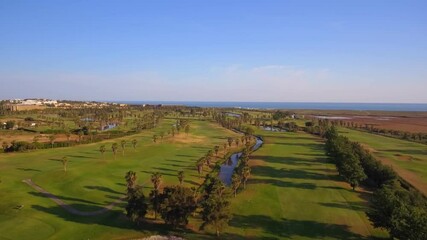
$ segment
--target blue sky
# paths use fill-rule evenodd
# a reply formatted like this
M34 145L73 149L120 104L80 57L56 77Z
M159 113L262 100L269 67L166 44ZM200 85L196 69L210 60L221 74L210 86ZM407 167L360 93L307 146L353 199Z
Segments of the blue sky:
M427 1L381 1L371 0L307 1L235 0L191 1L187 0L177 1L114 1L110 0L96 1L41 1L0 0L0 98L44 97L62 99L91 100L187 100L210 101L292 101L315 102L400 102L427 103Z

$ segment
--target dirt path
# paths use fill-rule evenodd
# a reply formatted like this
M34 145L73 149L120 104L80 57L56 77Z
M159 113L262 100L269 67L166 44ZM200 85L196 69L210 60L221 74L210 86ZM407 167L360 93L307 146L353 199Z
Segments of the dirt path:
M125 196L124 196L108 205L96 211L86 212L80 211L72 207L51 193L50 193L36 184L30 179L25 179L21 181L27 184L39 192L43 194L59 205L61 207L70 213L81 216L94 216L102 214L107 212L113 208L116 205L124 200Z

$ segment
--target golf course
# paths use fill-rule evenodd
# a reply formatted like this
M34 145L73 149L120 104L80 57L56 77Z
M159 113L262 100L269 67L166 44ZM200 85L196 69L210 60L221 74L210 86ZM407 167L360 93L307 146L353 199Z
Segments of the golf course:
M346 128L342 128L340 132L345 136L364 145L364 147L372 153L377 159L381 160L384 164L392 166L395 171L404 179L421 192L427 195L427 150L425 144L417 143L389 137L382 136Z
M90 144L66 148L45 149L22 153L2 154L0 169L2 173L0 185L0 239L121 239L137 238L153 235L178 235L190 239L215 238L211 230L199 230L201 220L197 217L191 218L187 230L170 229L159 220L136 226L124 216L125 173L130 170L137 172L138 184L142 185L147 195L152 188L150 175L158 171L162 176L164 185L178 184L177 171L185 171L184 186L195 187L204 182L197 172L195 161L216 145L221 145L226 142L228 137L237 137L241 134L226 129L211 121L191 121L191 132L162 138L153 143L152 136L168 129L174 124L174 120L166 119L157 127L132 136ZM229 239L263 238L268 239L356 239L386 236L384 232L374 229L365 215L367 192L360 188L355 192L339 177L333 164L327 163L321 139L302 132L272 132L259 129L255 133L264 139L264 145L251 156L250 164L252 172L246 188L231 200L232 219L221 235ZM127 146L115 156L110 149L111 143L126 140ZM64 156L68 158L67 170L65 172L61 160ZM107 146L107 151L102 154L99 150L101 145ZM134 138L137 142L135 149L130 143ZM221 150L216 160L222 160ZM203 176L210 172L205 168Z

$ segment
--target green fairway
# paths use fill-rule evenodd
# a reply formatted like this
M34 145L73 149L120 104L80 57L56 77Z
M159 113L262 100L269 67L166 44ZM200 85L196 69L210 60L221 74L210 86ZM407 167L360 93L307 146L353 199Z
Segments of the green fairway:
M228 136L237 136L237 134L206 121L191 121L191 130L188 136L184 133L171 137L166 137L162 143L159 137L158 143L153 143L152 136L169 130L175 121L165 119L161 126L134 136L93 144L83 145L70 148L61 148L42 150L26 153L0 154L0 239L89 239L116 238L120 236L133 237L148 234L154 234L162 230L155 226L143 228L151 230L146 232L135 230L134 226L123 216L123 204L116 205L110 212L96 216L79 216L71 214L60 207L55 203L21 181L25 179L32 179L35 183L56 196L63 201L79 211L96 211L122 197L125 190L124 178L126 171L133 170L137 172L139 183L146 185L146 196L151 188L150 175L158 170L163 176L163 182L167 185L178 183L176 172L182 169L185 173L185 185L192 186L201 181L198 177L195 165L195 161L215 145L225 143ZM111 145L114 141L120 144L121 139L126 139L127 143L124 156L119 148L115 161L111 149ZM62 156L67 156L69 160L67 172L64 173L61 161ZM104 143L107 149L104 159L101 155L99 148ZM131 143L132 138L138 140L137 149L133 149ZM14 209L22 205L22 209Z
M34 183L56 196L70 207L81 212L89 212L98 211L122 197L125 190L124 174L129 170L137 171L139 183L145 185L147 196L151 188L150 175L156 171L162 173L164 185L176 184L178 180L176 176L178 170L183 170L186 176L184 182L185 186L194 186L202 181L197 175L195 161L215 145L225 143L228 136L238 136L237 134L208 121L192 121L190 135L184 133L153 143L152 136L169 130L174 120L164 120L160 126L133 136L98 143L66 148L47 149L26 153L13 153L0 155L1 170L0 197L0 239L127 239L156 234L168 234L171 229L162 224L148 224L137 228L124 217L124 203L113 206L111 210L95 216L79 216L66 211L53 201L23 182L24 179L32 179ZM326 162L320 140L304 133L282 133L263 131L257 132L265 138L265 145L254 154L250 163L252 167L252 175L248 182L247 189L242 191L232 202L233 218L222 236L229 239L263 238L270 239L321 239L357 239L369 236L384 236L384 232L373 230L364 213L367 193L362 191L354 192L338 177L334 166ZM191 239L215 238L211 231L197 231L201 221L198 217L190 219L189 230L185 236ZM123 157L120 149L115 160L111 150L112 142L120 143L122 139L128 140ZM60 159L65 156L70 160L65 174ZM99 151L99 147L105 143L107 150L103 158ZM137 149L133 149L130 143L133 138L138 140Z
M354 130L341 128L340 133L348 137L351 141L356 141L362 144L372 152L376 158L393 167L396 172L403 178L427 196L427 146L423 144L387 137Z
M243 238L288 239L359 239L369 236L384 236L383 232L373 229L364 212L368 193L360 191L354 192L338 176L334 165L326 162L322 143L316 138L304 133L282 133L259 131L265 140L264 146L254 154L251 161L252 169L252 175L246 190L240 193L233 202L233 208L234 217L227 232L229 237Z

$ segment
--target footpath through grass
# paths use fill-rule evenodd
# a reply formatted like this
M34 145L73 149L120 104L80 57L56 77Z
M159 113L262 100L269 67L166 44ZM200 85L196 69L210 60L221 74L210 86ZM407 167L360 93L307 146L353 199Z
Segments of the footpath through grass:
M153 143L152 138L153 134L160 136L160 131L165 133L171 128L174 121L165 119L159 128L145 131L140 134L104 142L67 148L59 148L42 150L26 153L20 153L0 154L0 239L105 239L132 238L161 233L165 234L166 228L162 224L150 226L143 226L140 231L123 216L124 203L117 205L112 210L98 216L76 216L66 211L52 201L22 182L23 179L31 179L38 185L55 195L75 209L82 211L96 211L120 198L125 193L125 173L130 170L137 171L138 184L144 184L146 197L151 189L150 175L154 172L160 172L163 176L164 185L178 184L177 172L181 170L185 172L184 185L193 186L202 180L198 178L195 162L210 149L214 146L226 142L227 136L238 136L237 134L208 121L192 121L190 134L181 133L173 138L169 137L164 139L162 143L159 136L158 143ZM111 144L116 141L119 145L122 139L128 140L123 157L120 148L115 160L111 150ZM69 160L66 174L64 173L61 161L62 156L67 156ZM99 148L103 143L106 147L105 157L102 157ZM138 140L137 149L133 149L131 143L132 138ZM14 209L22 205L22 209Z
M248 183L247 189L242 192L234 199L232 208L234 216L224 238L281 239L362 239L374 236L378 237L385 236L384 232L373 229L365 214L367 193L359 189L358 192L353 192L347 184L342 181L338 175L334 165L327 162L324 155L323 144L316 137L303 133L282 133L259 131L265 140L264 146L254 154L250 163L252 167L252 175Z
M416 188L427 196L427 145L378 135L344 128L340 128L339 132L350 139L350 140L358 142L364 145L377 159L382 161L384 164L391 165L396 172L404 179L414 186Z

